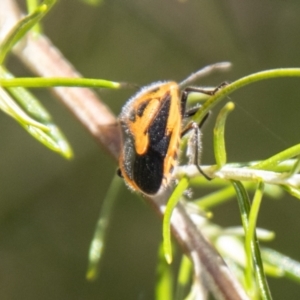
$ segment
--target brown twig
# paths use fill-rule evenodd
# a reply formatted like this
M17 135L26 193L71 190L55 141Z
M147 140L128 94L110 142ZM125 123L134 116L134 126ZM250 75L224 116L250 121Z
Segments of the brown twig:
M212 292L216 299L226 299L231 300L248 299L244 291L236 279L232 276L223 260L216 251L203 236L196 227L189 216L180 204L174 211L172 217L172 228L173 234L192 260L198 281L204 282L209 291ZM74 115L97 141L117 160L120 147L120 133L115 116L110 111L100 100L92 90L84 88L72 88L59 87L51 89L58 98ZM45 36L33 37L29 34L25 38L14 47L13 52L32 72L42 77L77 77L81 76ZM0 43L9 31L21 17L21 13L14 0L0 0ZM164 199L150 198L146 198L162 218L163 215L165 199L169 195L164 195Z

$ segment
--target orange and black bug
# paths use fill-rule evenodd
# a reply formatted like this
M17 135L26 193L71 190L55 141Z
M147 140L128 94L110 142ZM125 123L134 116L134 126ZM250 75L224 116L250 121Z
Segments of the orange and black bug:
M125 104L119 117L122 133L122 143L121 152L119 160L119 175L122 176L129 187L144 194L151 195L156 195L165 187L169 184L174 167L177 165L179 148L181 137L193 129L194 162L200 172L203 173L199 165L199 151L201 146L199 125L192 121L188 123L182 128L184 119L196 113L197 109L186 111L186 104L188 96L191 92L203 93L213 95L219 88L210 91L194 87L181 88L186 84L215 67L217 65L212 65L192 75L179 84L174 81L153 83L148 86L144 87Z

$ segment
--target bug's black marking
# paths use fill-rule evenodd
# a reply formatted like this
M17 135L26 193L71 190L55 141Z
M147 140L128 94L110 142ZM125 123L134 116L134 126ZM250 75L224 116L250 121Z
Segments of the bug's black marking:
M149 149L146 154L142 155L136 155L134 163L134 179L139 188L144 192L148 194L154 194L158 191L161 186L162 181L163 177L163 166L164 158L160 155L153 149Z
M129 120L134 123L136 120L136 111L135 110L131 110L129 114Z
M138 107L137 111L137 115L140 117L143 115L144 111L148 105L150 100L149 98L148 100L146 100L141 103L140 104Z
M171 102L171 97L169 93L166 93L165 97L164 95L164 100L161 101L161 106L158 113L157 114L149 127L148 132L150 140L150 147L154 147L159 146L165 136L165 132L168 119Z
M149 139L149 146L145 154L141 155L136 154L134 161L133 172L133 176L134 180L140 189L144 192L148 194L153 194L157 193L161 186L164 174L164 159L167 153L170 141L171 135L166 136L165 132L168 119L171 102L171 98L168 92L164 97L164 99L158 113L154 119L149 127L148 131Z
M116 172L117 174L120 178L124 178L122 173L119 167Z

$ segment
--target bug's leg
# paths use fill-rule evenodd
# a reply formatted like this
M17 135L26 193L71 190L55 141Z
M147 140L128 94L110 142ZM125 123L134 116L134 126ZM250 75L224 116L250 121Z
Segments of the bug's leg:
M196 106L191 108L186 111L185 112L184 116L182 117L187 118L194 116L200 108L201 106L202 105L198 105Z
M193 130L194 132L192 139L192 145L190 145L190 149L194 152L192 154L193 162L199 171L208 181L212 179L204 173L200 166L199 162L200 156L199 158L200 147L201 149L200 140L200 129L203 125L209 116L209 112L201 121L198 125L196 122L191 122L185 127L181 133L181 138L190 131ZM181 110L182 118L184 118L192 116L198 111L199 107L196 107L186 111L186 104L189 94L193 92L201 93L206 94L211 96L215 94L220 89L229 84L226 82L224 82L215 88L210 90L196 87L187 87L182 91L181 102Z
M180 100L181 104L181 115L183 119L185 117L186 109L186 104L189 92L188 92L185 90L182 91L181 102Z
M200 140L201 135L199 125L195 122L190 122L184 129L181 133L181 137L182 137L189 132L193 130L193 134L190 140L189 151L190 152L192 152L188 155L192 158L190 162L194 164L197 168L201 175L202 174L207 180L211 180L211 178L204 173L200 166L200 155L199 157L201 145L200 144L201 138Z
M217 63L210 65L204 67L188 76L188 77L179 83L180 88L182 89L187 86L194 82L202 77L204 77L210 74L214 71L223 71L228 69L231 67L231 63L227 62L220 62L222 63Z
M186 104L188 97L190 93L195 92L204 94L212 96L213 95L222 88L229 84L226 82L224 82L220 84L220 85L213 89L205 89L197 87L187 87L182 91L181 102L181 112L182 118L190 117L191 116L195 114L199 108L199 107L192 108L187 111L186 110ZM207 116L206 115L199 125L200 129L201 127L207 118Z
M196 106L198 107L194 107L190 109L185 112L184 118L188 118L196 114L199 109L202 106ZM212 112L208 112L203 118L199 124L198 125L199 128L201 129L203 125L206 121L210 115L211 113Z
M184 91L187 95L187 97L189 93L196 92L212 96L213 95L217 92L222 88L228 85L228 82L223 82L215 88L211 89L205 89L197 87L186 87L184 90Z
M182 118L187 118L192 116L195 115L201 106L197 106L190 109L186 111L186 104L188 96L191 91L186 91L186 89L182 92L181 101L181 112ZM208 117L210 113L208 113L199 124L199 128L201 128L203 124L206 120Z

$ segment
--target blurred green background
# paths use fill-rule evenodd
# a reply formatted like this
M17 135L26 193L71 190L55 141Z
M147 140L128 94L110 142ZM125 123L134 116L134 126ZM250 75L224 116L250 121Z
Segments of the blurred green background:
M140 200L124 186L113 214L104 258L100 275L96 282L90 283L85 280L88 250L104 195L116 169L116 165L107 154L101 151L95 141L64 107L46 91L34 91L49 110L73 146L75 157L72 161L67 161L39 144L11 119L3 114L0 120L1 135L0 183L0 299L138 299L154 299L155 270L158 246L161 238L161 221L146 203ZM181 80L194 71L205 65L220 61L231 61L234 67L231 71L206 78L200 84L213 86L225 81L232 81L250 73L266 69L282 67L299 67L300 2L296 0L277 1L255 0L250 1L230 0L188 0L184 1L172 0L108 0L98 7L88 6L79 1L61 0L44 20L44 30L51 40L85 77L132 82L142 85L155 81L165 79ZM299 123L300 111L300 80L281 78L251 85L233 94L230 99L237 104L236 110L229 117L226 134L229 162L246 161L266 158L300 141ZM300 261L300 202L287 195L280 200L264 199L259 216L258 226L276 231L276 239L268 245ZM270 287L275 299L299 299L300 286L283 279L269 279ZM240 221L236 200L214 210L214 221L222 226L239 225ZM101 90L99 95L117 115L132 91ZM203 164L213 163L212 144L212 130L219 107L212 114L203 131ZM18 77L31 75L11 56L8 66Z

